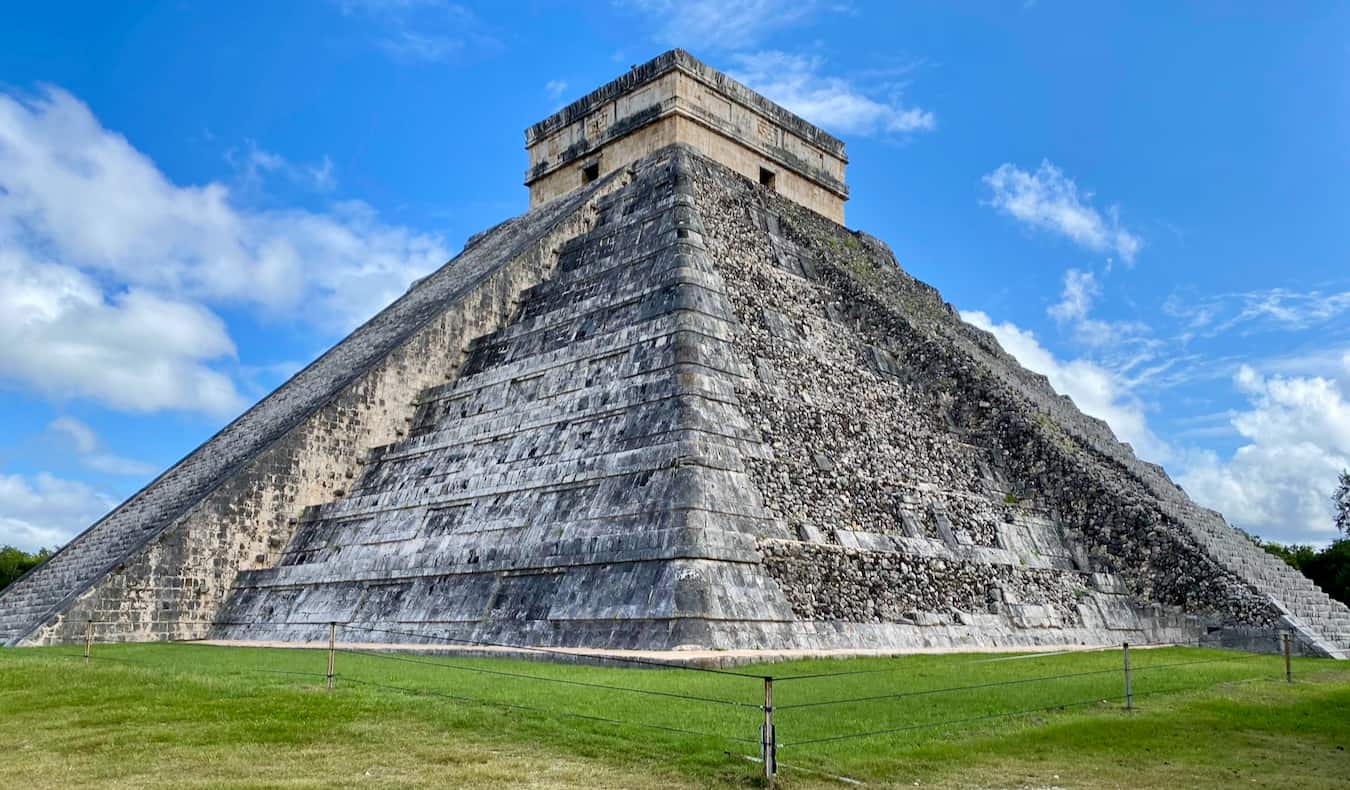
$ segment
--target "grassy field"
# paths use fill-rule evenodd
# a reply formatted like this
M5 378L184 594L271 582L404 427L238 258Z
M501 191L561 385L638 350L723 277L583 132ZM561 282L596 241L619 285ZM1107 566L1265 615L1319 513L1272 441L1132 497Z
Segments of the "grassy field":
M760 767L732 755L755 755L763 682L758 678L676 670L581 667L519 661L339 652L336 690L324 690L325 654L321 651L224 648L185 644L94 646L95 660L86 666L73 648L0 650L0 783L7 787L154 786L176 787L501 786L619 788L758 786ZM1296 658L1293 684L1284 683L1281 658L1171 648L1133 651L1135 711L1123 711L1119 652L1026 657L963 655L795 662L734 670L774 676L781 787L844 787L832 774L883 787L1348 787L1350 776L1350 664ZM860 674L793 680L792 676L839 672ZM818 740L881 730L874 737Z

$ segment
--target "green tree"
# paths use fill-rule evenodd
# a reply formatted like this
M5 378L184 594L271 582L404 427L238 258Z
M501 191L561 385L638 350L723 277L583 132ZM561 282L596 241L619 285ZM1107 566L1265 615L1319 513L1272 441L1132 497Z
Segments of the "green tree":
M40 549L34 553L30 553L9 545L0 547L0 590L2 590L29 570L47 559L53 553L48 549Z
M1334 542L1328 547L1314 556L1305 567L1300 569L1330 596L1350 606L1350 538L1345 538Z
M1350 538L1350 470L1343 470L1339 476L1338 486L1333 498L1335 509L1335 524L1338 530L1348 538Z
M1256 542L1269 553L1279 557L1306 576L1331 597L1350 605L1350 537L1335 541L1326 548L1319 551L1310 546L1297 544L1286 546L1273 542L1262 541L1258 538Z
M1312 546L1304 544L1292 544L1287 546L1273 541L1262 541L1258 539L1258 543L1265 551L1282 559L1291 566L1303 572L1308 565L1319 553Z

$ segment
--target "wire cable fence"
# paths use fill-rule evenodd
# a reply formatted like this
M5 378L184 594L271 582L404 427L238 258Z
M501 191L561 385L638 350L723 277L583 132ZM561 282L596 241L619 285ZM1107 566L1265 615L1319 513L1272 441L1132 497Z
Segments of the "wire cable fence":
M657 668L675 669L739 677L758 678L762 676L695 664L663 661L647 658L564 649L508 644L489 641L461 639L448 636L339 623L336 627L341 630L400 636L416 639L422 644L442 644L525 652L558 657L573 661L580 659L602 663L615 663Z
M902 658L876 659L881 665L772 675L613 653L505 644L350 623L297 624L327 628L328 644L304 643L300 649L217 645L199 639L168 642L188 652L168 660L157 645L122 645L117 656L95 649L91 622L82 653L56 651L45 654L59 658L210 675L273 675L323 683L329 691L348 685L530 714L541 718L605 725L622 738L638 731L757 747L758 755L733 755L760 763L769 782L777 775L779 749L802 752L814 766L799 762L791 770L822 772L834 745L928 731L961 731L989 722L1097 706L1130 711L1136 699L1205 689L1243 680L1275 680L1270 654L1231 652L1194 657L1139 648L1198 648L1203 643L1162 642L959 661L972 682L960 685L942 684L943 674ZM1048 661L1068 654L1097 667L1024 675L1009 659L1043 657ZM418 640L381 648L370 642L338 641L338 633L367 639L372 634ZM524 664L508 655L468 653L473 649L512 651L564 660ZM1292 681L1289 636L1283 636L1284 680ZM446 653L411 653L411 646L446 649ZM1241 673L1242 667L1262 662L1258 674ZM326 672L317 671L318 661L327 658ZM206 646L225 653L192 652Z

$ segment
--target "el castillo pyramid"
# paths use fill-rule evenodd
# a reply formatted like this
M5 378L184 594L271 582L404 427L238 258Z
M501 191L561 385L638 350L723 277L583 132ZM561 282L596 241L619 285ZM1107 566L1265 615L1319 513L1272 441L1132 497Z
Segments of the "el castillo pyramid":
M934 289L908 276L878 239L844 228L844 144L677 49L637 67L526 131L531 210L472 238L462 252L0 595L0 645L26 645L97 639L319 640L333 621L414 634L507 644L617 648L896 649L1208 640L1215 644L1275 650L1279 631L1293 632L1300 652L1340 657L1350 655L1350 611L1202 507L1110 432L1001 350L993 337L964 323Z

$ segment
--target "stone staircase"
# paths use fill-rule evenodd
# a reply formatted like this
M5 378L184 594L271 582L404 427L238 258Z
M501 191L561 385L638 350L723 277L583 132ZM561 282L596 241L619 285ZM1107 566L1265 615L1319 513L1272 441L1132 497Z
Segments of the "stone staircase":
M1350 658L1350 608L1329 596L1301 573L1278 558L1268 553L1225 523L1220 515L1186 501L1179 505L1174 503L1165 509L1187 526L1215 561L1245 580L1257 590L1269 597L1284 616L1284 626L1292 630L1308 652L1322 653L1335 658Z

